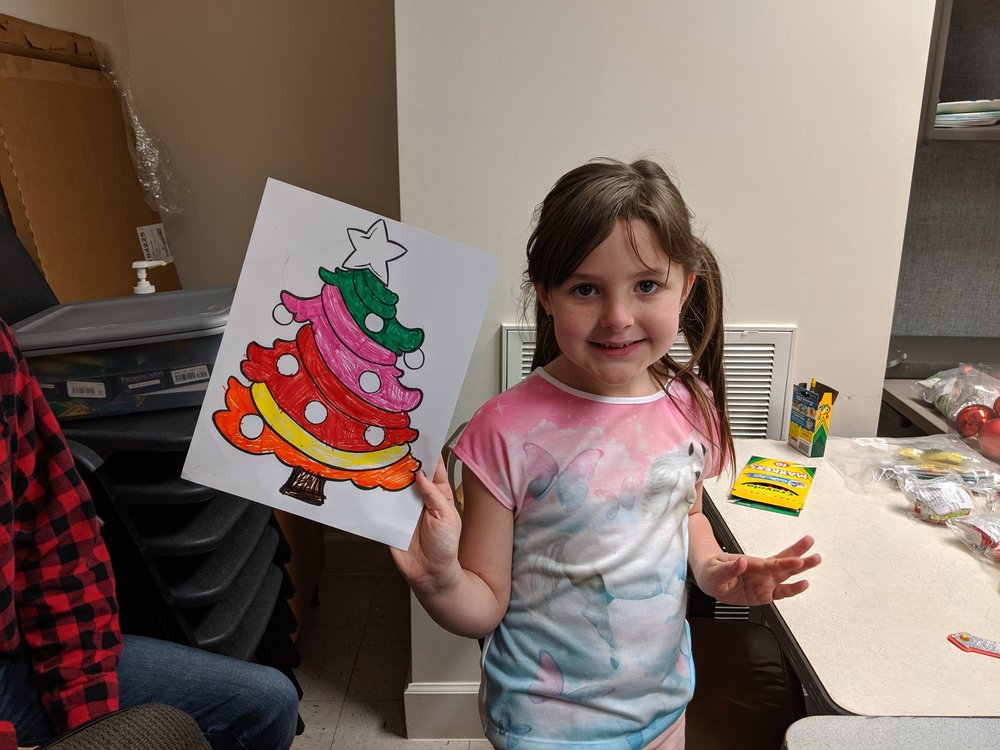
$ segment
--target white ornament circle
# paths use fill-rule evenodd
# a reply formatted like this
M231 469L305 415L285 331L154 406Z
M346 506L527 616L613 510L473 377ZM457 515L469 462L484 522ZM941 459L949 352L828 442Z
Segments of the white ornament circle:
M381 388L382 384L381 379L377 373L372 371L366 371L361 374L358 381L361 389L366 393L377 393Z
M316 425L320 424L326 420L328 413L327 408L321 403L314 400L306 404L304 411L305 418L312 424Z
M421 348L412 352L408 352L403 355L403 361L405 366L409 369L414 370L419 369L425 364L425 356Z
M380 427L372 425L367 428L364 434L364 437L367 443L372 446L378 446L385 440L385 430Z
M290 354L283 354L276 360L276 368L279 374L286 376L293 376L299 371L299 363L296 357Z
M385 321L382 317L374 313L369 313L365 319L365 326L369 331L377 333L382 331L384 327Z
M283 303L279 303L273 308L272 315L273 319L280 325L288 325L294 320L294 316Z
M264 421L258 414L249 414L243 416L239 424L239 430L241 435L251 440L256 440L262 435L264 428Z

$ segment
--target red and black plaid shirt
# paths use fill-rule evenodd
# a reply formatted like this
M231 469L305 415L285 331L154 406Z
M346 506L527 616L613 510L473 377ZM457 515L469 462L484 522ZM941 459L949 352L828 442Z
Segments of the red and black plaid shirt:
M59 732L118 708L118 684L115 670L121 642L113 574L90 496L76 469L60 429L9 330L0 319L0 658L22 645L30 655L44 705ZM5 738L0 724L0 748Z

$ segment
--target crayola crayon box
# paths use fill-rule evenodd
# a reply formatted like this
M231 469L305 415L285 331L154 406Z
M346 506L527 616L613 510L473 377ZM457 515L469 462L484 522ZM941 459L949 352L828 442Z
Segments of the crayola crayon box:
M737 504L798 516L803 507L815 473L815 467L806 466L793 462L756 456L752 456L735 481L731 494Z
M837 391L813 379L808 384L804 383L794 385L793 390L791 417L789 427L788 444L792 446L808 457L820 457L824 455L829 431L832 408L838 395Z

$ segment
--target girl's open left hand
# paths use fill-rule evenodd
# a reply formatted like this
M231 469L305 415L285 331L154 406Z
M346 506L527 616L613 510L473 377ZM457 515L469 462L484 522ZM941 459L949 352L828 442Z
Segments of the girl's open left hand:
M796 595L806 590L809 581L802 580L786 583L788 578L817 566L822 561L818 554L803 556L814 544L813 537L806 535L784 550L767 558L753 557L722 552L706 561L696 578L698 585L705 593L726 604L755 606Z
M423 500L424 506L408 550L390 548L393 559L400 572L410 585L416 589L424 587L432 589L437 585L443 575L453 571L457 563L458 546L461 529L461 521L456 508L443 461L438 461L432 480L421 473L416 474L415 485Z

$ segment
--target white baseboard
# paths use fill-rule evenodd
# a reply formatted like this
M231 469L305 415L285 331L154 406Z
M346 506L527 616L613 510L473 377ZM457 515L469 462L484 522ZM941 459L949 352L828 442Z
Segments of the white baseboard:
M483 740L484 736L478 710L478 698L479 682L473 683L410 683L404 693L404 705L407 739L458 739Z

